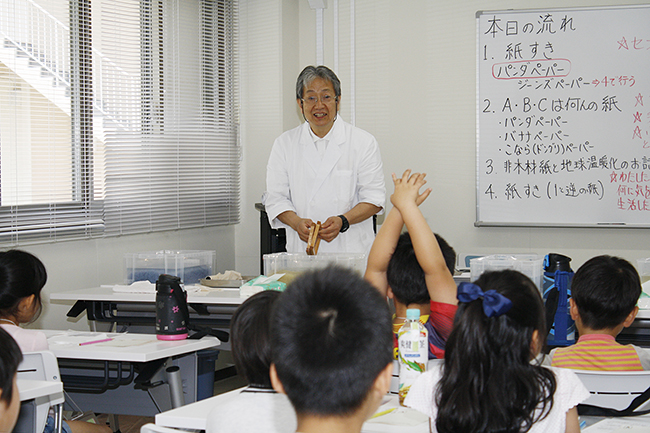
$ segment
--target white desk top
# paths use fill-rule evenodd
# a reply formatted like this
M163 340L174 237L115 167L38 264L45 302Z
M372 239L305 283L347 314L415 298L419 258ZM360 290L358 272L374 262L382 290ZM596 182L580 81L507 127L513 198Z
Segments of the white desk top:
M234 390L171 410L160 413L155 415L155 423L160 426L175 428L205 430L207 423L207 417L211 409L223 402L240 393L243 388L239 388Z
M113 292L112 287L102 286L93 288L51 293L50 300L55 301L95 301L118 302L136 302L155 303L155 293L135 293ZM239 289L223 289L208 288L199 292L189 292L187 302L192 303L217 304L240 305L246 298L241 298Z
M583 429L582 433L614 433L618 432L641 433L648 432L650 425L650 417L646 415L642 416L630 417L608 418L604 419Z
M44 330L48 340L49 348L57 358L88 360L135 362L146 362L189 353L218 346L220 342L217 338L208 336L198 340L190 339L175 341L166 341L158 340L154 334L115 333L98 333L78 331L66 331ZM95 338L100 339L107 335L114 340L106 342L79 346L79 341L91 341Z
M63 392L63 386L62 382L36 380L18 379L17 384L21 401L26 401L40 397L58 394Z
M225 400L231 398L245 388L240 388L235 390L164 412L155 415L155 423L160 426L175 428L206 430L207 417L211 409L218 405ZM381 416L363 424L362 432L369 433L429 433L429 426L427 421L422 422L414 426L399 424L386 424L378 422L382 418ZM379 410L380 413L388 408L398 408L399 406L397 396L391 395L385 396L385 402ZM400 408L394 412L382 416L387 417L393 415L398 411L405 412L417 412L409 408ZM422 419L427 419L426 416L418 413Z

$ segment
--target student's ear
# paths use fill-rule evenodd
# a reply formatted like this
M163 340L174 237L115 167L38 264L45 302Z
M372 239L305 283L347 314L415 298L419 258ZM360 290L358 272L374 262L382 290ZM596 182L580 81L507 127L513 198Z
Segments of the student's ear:
M530 346L531 354L531 359L534 358L541 352L542 348L541 348L539 331L536 328L533 332L531 340L531 348Z
M392 379L393 363L391 362L381 371L375 380L373 388L378 391L381 396L385 395L389 391Z
M286 394L283 387L281 382L277 375L277 371L275 367L275 364L272 363L270 367L270 371L269 371L271 382L273 389L279 393Z
M393 299L394 297L394 295L392 289L388 285L386 295L389 299Z
M579 315L577 307L573 299L571 298L569 299L570 309L570 315L572 319L572 320L577 321Z
M634 308L627 317L623 323L623 326L626 328L630 326L633 322L637 314L639 309L638 306L635 306Z
M21 299L18 304L18 311L20 315L27 316L31 316L33 311L36 300L36 296L37 295L33 294L28 296Z

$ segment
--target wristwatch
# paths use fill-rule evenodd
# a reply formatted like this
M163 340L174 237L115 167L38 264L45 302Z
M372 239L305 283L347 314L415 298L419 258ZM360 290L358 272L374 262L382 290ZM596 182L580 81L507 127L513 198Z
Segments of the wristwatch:
M350 226L349 222L345 216L343 215L338 215L339 219L340 217L342 221L342 226L339 232L340 233L342 233L348 230Z

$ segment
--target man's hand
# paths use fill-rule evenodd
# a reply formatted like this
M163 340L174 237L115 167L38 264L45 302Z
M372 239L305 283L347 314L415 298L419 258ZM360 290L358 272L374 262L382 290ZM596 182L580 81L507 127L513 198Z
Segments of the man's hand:
M307 242L309 238L309 234L310 228L313 223L312 219L305 218L307 219L300 219L297 223L295 227L293 227L295 231L299 234L300 239L305 242Z
M299 236L302 241L307 242L309 238L309 230L314 221L308 218L300 218L295 212L291 211L286 211L277 216L280 221L289 226L295 231L297 232Z
M325 222L321 224L321 228L319 232L319 237L327 242L330 242L336 238L340 232L340 230L342 227L342 221L340 217L336 216L330 216Z

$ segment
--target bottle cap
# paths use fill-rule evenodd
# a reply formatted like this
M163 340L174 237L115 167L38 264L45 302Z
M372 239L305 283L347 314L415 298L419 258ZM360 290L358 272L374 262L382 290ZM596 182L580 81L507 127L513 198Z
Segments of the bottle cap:
M406 316L407 320L419 320L420 316L420 310L418 309L407 309L407 313Z

